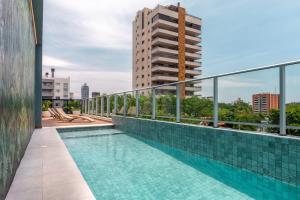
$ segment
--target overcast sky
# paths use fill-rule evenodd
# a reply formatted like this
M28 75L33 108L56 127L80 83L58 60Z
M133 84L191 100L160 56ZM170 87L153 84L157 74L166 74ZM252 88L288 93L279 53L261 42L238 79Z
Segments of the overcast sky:
M132 21L138 10L144 7L154 8L159 3L164 5L171 3L176 4L178 1L136 0L45 0L44 5L44 29L43 58L44 72L49 71L49 67L55 67L57 76L71 76L71 91L75 92L75 97L80 97L80 87L85 81L90 87L90 91L98 91L105 93L127 90L131 89L131 61ZM226 0L186 0L180 2L186 8L188 13L199 17L203 19L202 34L203 76L221 73L269 64L300 59L300 0ZM255 74L246 76L232 77L222 80L222 87L236 89L224 91L227 95L231 92L230 98L233 100L242 95L240 91L257 92L269 91L278 93L278 82L274 79L279 75L275 72ZM292 69L287 73L291 77L288 83L293 87L297 87L298 70ZM300 100L299 92L290 92L290 101ZM210 84L203 84L209 89ZM249 100L249 94L245 99Z

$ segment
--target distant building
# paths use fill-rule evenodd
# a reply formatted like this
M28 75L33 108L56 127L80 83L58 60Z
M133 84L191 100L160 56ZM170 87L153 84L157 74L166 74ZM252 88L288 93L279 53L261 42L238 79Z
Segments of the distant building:
M92 92L92 98L99 96L100 96L100 92Z
M200 18L188 14L186 10L178 4L165 6L159 5L153 9L145 8L138 11L133 23L133 50L132 83L132 88L136 89L192 79L201 74L201 62L199 61L201 58L201 37L200 39L202 22ZM181 87L181 95L191 95L202 90L200 86L190 82ZM169 86L158 90L159 93L175 93L175 86Z
M70 92L69 97L70 95L70 99L74 99L74 93L72 92Z
M51 70L51 77L48 72L46 73L45 74L42 79L42 98L43 100L48 99L48 100L57 99L57 100L62 99L60 100L69 99L70 97L70 77L64 78L59 78L54 75L55 70L53 67Z
M252 105L253 111L254 113L258 113L269 114L270 110L273 109L279 109L279 94L263 93L259 93L261 94L256 94L252 95Z
M84 84L81 88L81 99L85 99L89 98L89 87L85 82Z

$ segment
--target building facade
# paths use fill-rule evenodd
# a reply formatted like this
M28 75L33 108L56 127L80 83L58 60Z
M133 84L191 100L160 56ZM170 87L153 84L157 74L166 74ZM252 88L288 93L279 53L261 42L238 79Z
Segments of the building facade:
M261 94L254 94L252 97L252 104L253 112L256 113L269 114L271 109L279 109L279 94L263 93L259 93Z
M84 83L84 85L82 85L81 90L81 99L85 99L89 98L89 85L88 87L87 83Z
M64 78L55 77L55 74L54 76L55 69L53 67L51 70L51 76L49 76L49 73L46 73L42 80L42 99L49 99L47 100L56 99L62 99L60 100L66 99L70 99L70 77Z
M100 92L92 92L92 98L100 96Z
M201 48L200 44L201 40L200 36L201 32L201 19L187 14L185 9L178 4L177 6L172 5L166 6L159 5L153 9L145 8L142 10L138 11L133 23L133 55L132 84L132 88L136 89L180 81L189 80L201 75L201 62L199 61L201 58ZM188 83L181 88L182 95L191 95L196 91L202 90L200 86L196 86L192 83ZM175 91L175 86L163 87L166 93Z

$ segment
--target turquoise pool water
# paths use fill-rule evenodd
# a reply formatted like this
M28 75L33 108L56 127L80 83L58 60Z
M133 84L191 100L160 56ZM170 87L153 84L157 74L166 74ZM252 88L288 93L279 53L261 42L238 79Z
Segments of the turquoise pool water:
M128 200L153 199L181 199L197 200L200 199L250 199L300 199L300 188L295 187L270 178L265 177L211 160L176 149L151 141L139 138L132 134L113 129L103 129L105 130L82 131L60 133L69 151L91 189L97 199L124 199Z

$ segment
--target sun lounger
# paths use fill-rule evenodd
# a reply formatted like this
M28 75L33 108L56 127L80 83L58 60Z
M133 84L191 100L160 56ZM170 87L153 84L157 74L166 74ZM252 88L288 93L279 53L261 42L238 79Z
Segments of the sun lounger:
M76 119L81 119L86 120L90 122L95 122L95 120L89 117L85 116L73 115L69 115L64 112L62 108L55 108L52 110L55 110L57 114L58 114L60 118L68 121L72 121Z

